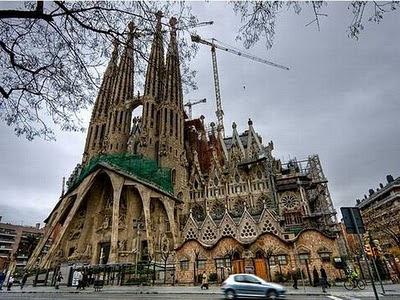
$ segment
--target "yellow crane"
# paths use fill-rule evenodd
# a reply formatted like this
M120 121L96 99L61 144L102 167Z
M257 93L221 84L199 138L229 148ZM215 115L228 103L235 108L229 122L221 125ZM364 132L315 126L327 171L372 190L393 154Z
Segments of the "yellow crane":
M191 35L191 40L194 42L206 45L211 47L212 59L213 70L215 90L217 108L216 113L217 118L218 122L217 129L224 136L223 114L220 92L218 72L216 53L215 49L219 49L233 54L253 60L262 63L285 70L289 70L289 68L252 55L232 48L232 47L221 45L223 44L212 37L211 42L203 39L198 35Z

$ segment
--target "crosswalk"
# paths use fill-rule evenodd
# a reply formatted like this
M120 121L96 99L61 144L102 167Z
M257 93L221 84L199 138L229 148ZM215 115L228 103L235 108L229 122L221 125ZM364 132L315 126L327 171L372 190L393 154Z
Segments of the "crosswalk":
M332 300L345 300L343 299L350 300L362 300L359 298L348 296L341 296L339 297L330 295L326 297Z

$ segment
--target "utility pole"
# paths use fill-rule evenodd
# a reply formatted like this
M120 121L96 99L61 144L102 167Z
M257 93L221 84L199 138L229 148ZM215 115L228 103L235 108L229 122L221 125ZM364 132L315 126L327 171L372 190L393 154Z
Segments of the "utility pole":
M362 255L367 264L367 268L370 279L371 277L371 282L375 297L376 300L379 300L379 297L376 288L367 256L365 252L363 242L361 238L360 231L360 227L364 234L365 230L359 210L357 207L342 207L341 210L342 214L346 227L347 232L351 234L356 234L358 239L361 250Z

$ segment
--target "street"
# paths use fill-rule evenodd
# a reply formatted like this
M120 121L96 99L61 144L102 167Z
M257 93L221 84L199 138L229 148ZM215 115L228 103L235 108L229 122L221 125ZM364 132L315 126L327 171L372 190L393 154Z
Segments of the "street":
M92 292L94 293L79 293L75 294L67 293L3 293L0 298L5 300L24 299L82 299L134 299L132 300L141 299L159 299L168 300L183 299L200 300L204 299L211 300L220 300L224 298L220 295L210 294L131 294ZM302 299L313 300L371 300L376 299L372 296L362 296L352 297L344 295L335 296L329 295L314 296L304 295L290 295L286 298L289 300L298 300ZM381 294L380 299L398 299L399 296L382 296Z

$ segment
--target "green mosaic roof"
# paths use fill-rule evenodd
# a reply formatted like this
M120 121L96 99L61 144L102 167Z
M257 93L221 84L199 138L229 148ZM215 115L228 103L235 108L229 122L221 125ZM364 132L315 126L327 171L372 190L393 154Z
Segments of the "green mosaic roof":
M116 169L156 186L168 193L173 195L173 186L171 169L159 167L157 161L137 155L117 154L112 155L105 155L91 159L87 167L85 167L71 186L73 186L81 181L101 163L107 163Z

